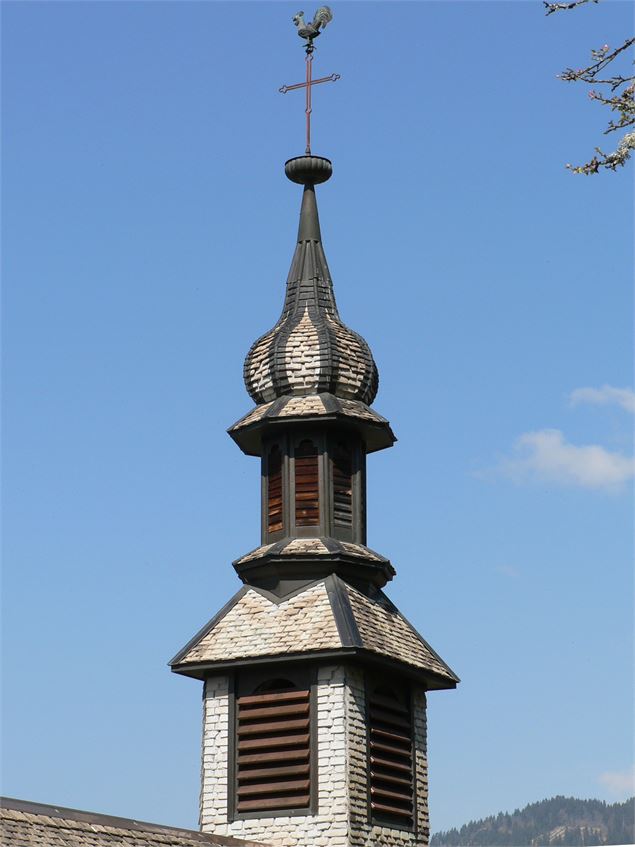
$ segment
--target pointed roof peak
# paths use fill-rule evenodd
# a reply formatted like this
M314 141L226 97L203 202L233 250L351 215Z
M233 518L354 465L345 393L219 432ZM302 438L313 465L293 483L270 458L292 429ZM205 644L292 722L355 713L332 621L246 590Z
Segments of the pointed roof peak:
M265 403L286 395L306 396L327 392L341 399L360 401L369 405L377 394L378 380L377 369L367 342L343 323L337 310L331 278L322 243L314 185L327 181L333 172L331 162L323 157L307 155L287 160L284 171L291 181L304 186L297 243L287 281L285 300L281 317L273 328L254 343L245 360L244 377L247 390L257 404Z

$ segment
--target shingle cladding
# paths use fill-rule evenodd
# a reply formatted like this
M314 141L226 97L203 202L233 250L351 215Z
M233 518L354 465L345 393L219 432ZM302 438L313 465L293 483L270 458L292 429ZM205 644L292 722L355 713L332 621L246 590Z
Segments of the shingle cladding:
M264 847L256 842L169 827L41 804L34 804L8 798L0 798L0 842L3 847L205 847Z
M341 646L326 587L323 581L283 602L275 602L263 592L255 588L250 588L243 593L221 619L188 651L179 664L220 661L224 660L329 649Z
M298 241L287 280L285 299L281 316L276 325L253 344L245 359L244 378L247 391L256 403L263 404L285 395L314 395L321 392L329 392L341 398L371 404L378 390L378 372L369 346L365 340L341 321L336 305L330 273L321 240L314 186L308 183L304 188Z
M328 391L298 396L287 394L257 405L228 429L229 434L244 451L253 455L260 455L258 434L263 428L287 426L291 424L304 423L323 425L335 422L357 430L363 435L367 452L372 452L392 446L396 438L387 420L361 400L338 397Z
M379 590L368 596L346 584L346 591L359 632L364 647L374 652L397 659L405 663L430 670L442 676L447 676L458 682L458 678L404 617L384 593Z
M336 539L319 537L301 538L287 537L275 542L261 546L251 551L235 561L234 565L241 565L266 556L323 556L346 555L376 563L388 563L387 559L363 545L351 542L341 541Z
M401 614L381 590L371 589L366 594L348 584L334 573L283 599L258 587L244 587L230 602L171 662L174 671L186 673L246 659L265 657L274 659L295 656L309 657L340 650L372 656L404 665L427 676L430 688L453 687L459 679Z
M304 396L295 396L289 395L258 405L229 428L230 433L237 431L257 422L299 417L322 417L336 415L346 418L358 419L365 422L384 426L388 425L388 421L360 400L348 400L340 398L328 392L321 393Z

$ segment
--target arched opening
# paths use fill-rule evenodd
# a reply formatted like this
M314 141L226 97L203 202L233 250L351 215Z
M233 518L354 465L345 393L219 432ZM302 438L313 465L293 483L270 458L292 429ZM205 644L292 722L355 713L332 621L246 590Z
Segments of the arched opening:
M369 695L369 775L372 817L386 825L393 823L398 826L412 826L414 819L414 774L412 722L408 697L399 695L390 685L380 684L371 689Z
M260 813L281 810L309 809L311 797L310 689L300 689L288 679L275 678L259 684L250 695L237 698L236 721L236 812L256 816Z
M317 447L311 439L303 439L296 447L294 456L295 466L295 523L297 527L319 526L320 521L319 498L319 472Z
M276 444L270 448L267 458L267 529L269 533L280 532L283 528L283 495L282 472L282 453L279 446Z
M334 446L332 454L333 502L333 520L335 526L344 527L351 527L352 523L353 499L353 459L350 445L343 442L337 442Z

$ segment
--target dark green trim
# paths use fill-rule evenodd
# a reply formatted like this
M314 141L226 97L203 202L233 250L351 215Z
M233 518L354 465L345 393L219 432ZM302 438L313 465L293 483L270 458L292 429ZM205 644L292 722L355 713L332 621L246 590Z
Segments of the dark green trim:
M209 676L230 669L266 664L276 664L283 665L288 663L305 662L344 661L354 659L365 667L389 669L402 674L411 679L417 680L426 690L443 690L456 688L457 681L442 676L432 671L417 668L395 659L382 656L366 648L354 647L345 647L319 651L291 654L262 656L211 662L188 663L187 665L172 665L172 672L202 680Z
M263 440L272 436L277 427L284 427L285 431L291 431L293 427L310 425L322 428L326 431L336 426L357 432L363 440L366 453L376 452L393 446L397 439L392 431L388 422L371 421L337 412L320 415L290 415L277 418L272 416L269 409L266 417L246 425L237 427L239 420L226 431L246 456L262 456ZM280 399L288 400L286 396Z
M328 597L341 641L343 647L354 647L361 648L363 644L351 606L348 594L341 581L332 574L324 580Z

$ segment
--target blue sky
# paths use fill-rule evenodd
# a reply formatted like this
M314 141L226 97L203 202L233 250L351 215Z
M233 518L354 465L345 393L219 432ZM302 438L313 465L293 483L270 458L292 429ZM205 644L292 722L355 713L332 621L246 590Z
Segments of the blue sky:
M369 460L369 546L390 557L398 572L388 594L463 679L457 691L429 695L430 800L433 830L558 794L614 800L627 797L633 764L632 639L632 170L590 178L572 176L563 165L589 159L607 118L582 89L555 80L560 69L585 65L590 49L625 38L632 21L628 3L602 3L545 19L539 2L340 3L316 54L315 75L339 72L342 80L314 92L314 151L334 160L334 177L319 193L323 237L342 317L371 343L382 377L375 408L390 419L400 442ZM284 160L303 151L303 97L276 90L303 77L303 56L291 22L296 4L187 2L3 3L4 455L4 623L3 792L13 796L196 828L199 772L200 685L170 674L165 663L239 586L230 562L259 543L258 462L241 455L224 430L251 407L240 376L247 347L278 317L297 225L300 191L283 177Z

